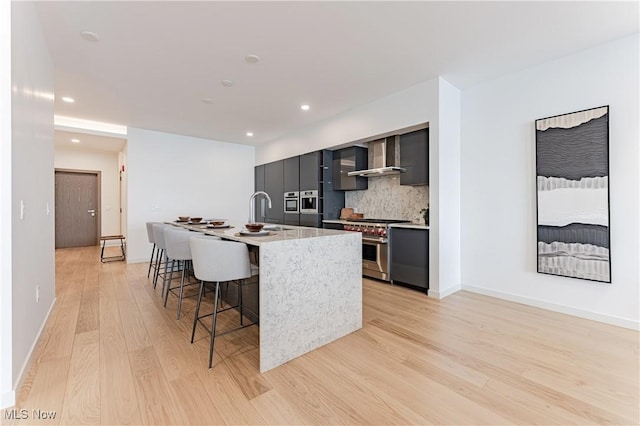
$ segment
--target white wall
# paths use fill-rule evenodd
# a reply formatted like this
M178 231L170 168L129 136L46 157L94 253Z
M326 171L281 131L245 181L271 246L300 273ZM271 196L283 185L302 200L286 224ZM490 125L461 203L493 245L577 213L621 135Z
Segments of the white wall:
M430 127L429 137L430 167L429 199L430 207L430 270L429 295L441 298L460 288L459 191L459 148L460 144L459 131L459 91L443 79L438 78L424 82L404 90L337 115L325 121L285 136L256 150L257 165L312 151L328 148L427 122ZM455 191L438 191L439 186ZM439 118L442 110L445 114L443 119Z
M637 35L588 50L477 86L463 92L462 113L462 288L633 328L639 328L640 253L639 248L639 107L639 43ZM610 105L610 187L612 284L606 284L536 273L535 135L533 122L537 119L603 105Z
M53 151L54 139L53 66L33 3L13 2L11 14L12 23L11 46L12 88L12 131L11 135L12 155L11 183L12 187L11 201L12 207L11 215L12 231L11 240L12 262L12 320L11 364L12 386L14 390L20 379L54 302L55 292L54 255L54 221L53 208L54 196ZM24 219L20 213L21 200L24 204ZM36 302L36 287L40 293L39 302Z
M11 2L0 2L0 169L0 408L13 405L15 397L13 384L12 349L12 269L11 240L12 194L11 190L12 176L11 153L11 125Z
M54 151L54 167L57 169L69 169L99 171L101 172L101 235L116 235L121 233L120 216L119 208L120 210L119 166L118 152L74 149L70 148L56 147Z
M127 226L128 262L143 262L149 259L151 247L147 240L146 221L174 221L180 215L227 219L239 226L246 223L249 213L249 200L254 188L255 149L251 146L241 145L133 128L129 128L126 158L128 222Z
M396 93L337 115L327 120L292 133L256 149L256 164L262 164L355 141L414 125L437 120L438 108L438 95L439 79L433 79ZM430 134L430 141L437 141L437 135Z
M460 209L461 200L460 195L460 143L461 97L458 89L441 78L439 84L438 101L439 109L438 122L429 130L438 129L439 142L436 146L430 147L430 182L436 180L439 184L430 186L430 257L436 258L430 261L430 268L437 262L438 280L439 284L435 296L442 298L457 291L461 288L461 272ZM435 279L431 270L429 279ZM433 246L436 241L438 246Z

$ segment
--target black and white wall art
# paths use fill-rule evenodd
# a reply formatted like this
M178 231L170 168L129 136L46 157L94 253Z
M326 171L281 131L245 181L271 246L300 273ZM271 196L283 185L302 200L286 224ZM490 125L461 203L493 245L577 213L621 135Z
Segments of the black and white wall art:
M609 106L604 106L582 111L536 120L537 233L537 271L542 273L611 283L610 260L609 193Z

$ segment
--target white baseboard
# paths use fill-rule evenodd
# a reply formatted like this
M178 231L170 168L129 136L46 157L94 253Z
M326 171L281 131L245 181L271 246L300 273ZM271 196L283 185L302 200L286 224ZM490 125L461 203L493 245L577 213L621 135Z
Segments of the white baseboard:
M429 297L433 297L439 299L443 299L448 296L462 289L461 285L456 285L443 290L444 291L438 291L430 289L428 291L428 295Z
M41 326L33 343L30 349L27 357L19 373L12 392L13 396L13 400L11 405L15 405L15 399L17 395L17 392L22 385L24 379L25 374L31 366L32 358L34 351L36 347L40 341L41 336L48 322L49 318L57 299L54 298L50 307Z
M144 263L149 263L149 258L141 259L132 259L128 257L127 258L126 262L127 264Z
M461 289L463 290L524 304L578 317L638 331L640 328L640 322L614 316L592 312L567 306L561 305L504 292L463 284Z

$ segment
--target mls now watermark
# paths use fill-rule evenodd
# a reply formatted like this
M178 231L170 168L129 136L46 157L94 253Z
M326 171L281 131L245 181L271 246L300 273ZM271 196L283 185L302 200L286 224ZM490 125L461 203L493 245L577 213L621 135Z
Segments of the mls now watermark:
M56 418L57 412L55 411L49 411L37 409L30 410L26 409L8 409L4 411L4 420L25 420L29 419L38 420L52 420Z

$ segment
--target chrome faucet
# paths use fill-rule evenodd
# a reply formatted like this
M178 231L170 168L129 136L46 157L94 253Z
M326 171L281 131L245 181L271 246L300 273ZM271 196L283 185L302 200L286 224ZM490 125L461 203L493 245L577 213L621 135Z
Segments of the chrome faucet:
M250 198L250 208L249 223L254 223L255 221L255 199L256 199L258 195L264 195L268 202L268 207L271 208L272 206L271 198L270 197L266 192L262 191L256 191Z

